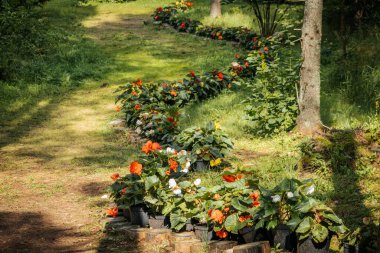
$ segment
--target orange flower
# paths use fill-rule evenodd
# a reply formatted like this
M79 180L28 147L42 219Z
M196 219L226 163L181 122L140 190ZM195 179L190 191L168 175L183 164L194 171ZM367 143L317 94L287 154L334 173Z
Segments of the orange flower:
M227 237L228 236L228 232L224 229L220 229L222 230L216 232L216 234L219 238L223 239Z
M237 175L237 179L241 179L245 177L243 176L245 175L239 174Z
M237 179L235 176L231 175L223 175L223 179L227 182L235 182Z
M171 91L170 94L175 97L177 96L177 93L175 91Z
M121 108L119 105L117 107L116 105L116 109L115 107L116 112L120 112Z
M142 164L139 163L134 161L134 163L133 161L130 165L130 173L140 175L142 174Z
M230 209L229 207L225 207L223 210L224 213L228 213Z
M215 200L219 200L221 196L218 194L214 194L213 199Z
M131 94L134 96L137 96L138 95L137 92L133 91L132 92Z
M138 79L136 83L137 83L137 85L141 87L142 85L142 80Z
M163 87L167 87L168 85L169 84L165 83L164 82Z
M238 58L236 59L240 58L240 55L239 54L235 54L235 58Z
M212 217L211 216L213 210L211 209L209 210L208 210L207 214L208 212L208 216Z
M177 172L178 163L174 160L170 159L169 161L170 167L170 169L174 171L175 172Z
M222 72L218 72L217 75L218 80L222 81L224 76L223 77L223 73Z
M219 36L218 39L221 40L223 39L223 36Z
M115 181L120 177L119 173L115 173L111 175L111 178L114 182Z
M149 142L148 140L144 146L143 145L142 151L147 154L149 154L151 152L153 143L150 139Z
M268 47L264 47L264 51L269 51L269 48Z
M255 201L259 199L260 193L256 191L254 193L250 194L250 197Z
M137 110L141 110L141 106L138 104L137 104L133 107Z
M213 210L211 213L211 217L214 221L220 223L218 224L222 224L224 220L225 217L224 217L223 213L219 210Z
M246 66L244 67L246 67L250 66L249 65L248 61L247 63L246 61L244 65Z
M249 215L241 216L239 217L239 221L242 222L243 222L248 219L251 218L252 218L252 216L248 214Z
M191 2L185 2L185 5L189 8L191 8L193 5L193 3Z
M120 191L124 194L126 193L126 188L124 188Z
M195 77L195 71L193 70L191 70L189 74L191 75L189 76Z
M118 209L116 206L115 208L111 208L107 209L106 213L107 213L108 216L117 217L118 213Z
M257 201L253 201L251 205L255 207L259 207L261 203L259 202L261 201L255 200Z
M168 176L170 175L170 170L168 170L164 173Z
M152 144L152 151L161 150L162 149L159 143L155 142Z

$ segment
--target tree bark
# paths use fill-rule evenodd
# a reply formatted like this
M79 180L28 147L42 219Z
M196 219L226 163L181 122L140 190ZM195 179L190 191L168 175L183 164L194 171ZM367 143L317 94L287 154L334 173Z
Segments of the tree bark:
M211 0L211 5L210 16L213 18L220 17L222 15L221 6L221 0Z
M297 120L297 124L299 132L305 135L312 135L320 132L322 125L320 115L320 57L322 33L322 22L323 0L306 0L305 3L304 17L301 42L303 62L301 67L300 90L299 98L300 114Z

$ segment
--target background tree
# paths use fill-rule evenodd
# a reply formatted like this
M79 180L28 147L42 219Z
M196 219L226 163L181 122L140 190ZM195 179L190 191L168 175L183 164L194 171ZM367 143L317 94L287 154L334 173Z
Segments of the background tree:
M297 120L297 125L300 132L306 135L311 135L320 131L321 129L320 104L320 68L321 50L322 28L322 22L323 0L305 0L304 18L302 30L302 36L301 41L303 62L301 68L300 91L299 98L300 114Z
M221 6L221 0L211 0L211 4L210 15L212 18L220 17L222 15Z

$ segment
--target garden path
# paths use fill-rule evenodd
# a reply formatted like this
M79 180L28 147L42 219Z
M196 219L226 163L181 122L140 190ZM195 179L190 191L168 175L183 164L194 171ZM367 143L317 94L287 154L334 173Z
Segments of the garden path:
M43 100L35 107L36 112L27 124L16 126L23 129L13 135L4 127L0 136L5 136L0 147L0 252L92 252L98 249L102 235L102 220L109 201L100 199L110 181L109 177L115 170L122 171L133 152L127 144L122 142L120 136L112 130L108 122L116 117L114 101L116 85L100 85L110 80L106 78L102 81L90 81L75 91L56 100L50 99ZM111 10L101 12L82 23L87 29L86 36L103 46L107 50L115 50L115 44L107 43L108 39L123 34L134 35L145 40L153 39L143 24L143 20L148 18L148 15L120 15L115 8L116 15ZM170 43L175 43L175 35L166 38ZM120 43L128 43L128 36L120 38Z

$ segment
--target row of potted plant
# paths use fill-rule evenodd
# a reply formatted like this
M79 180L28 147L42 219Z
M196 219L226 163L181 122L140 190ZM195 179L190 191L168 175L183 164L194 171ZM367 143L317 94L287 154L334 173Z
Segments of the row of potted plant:
M200 178L193 179L190 172L195 169L195 163L197 159L192 152L183 150L177 151L170 147L163 148L160 144L148 140L142 149L144 155L137 161L131 162L129 174L122 177L116 173L110 177L115 181L111 186L111 195L120 209L129 210L132 223L145 227L150 225L154 227L170 226L174 231L195 230L201 240L210 240L215 237L222 239L236 239L239 234L244 242L249 242L260 239L270 240L274 246L279 244L282 249L292 251L298 248L298 252L311 252L310 249L327 252L332 234L334 234L345 240L348 230L331 209L319 201L311 197L315 189L312 180L301 181L294 179L286 179L272 189L267 189L263 187L245 171L234 168L226 168L221 172L222 182L214 186L204 186ZM112 215L117 215L117 209L111 209L107 212Z

